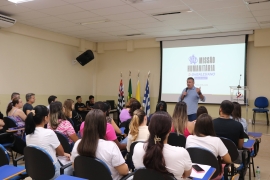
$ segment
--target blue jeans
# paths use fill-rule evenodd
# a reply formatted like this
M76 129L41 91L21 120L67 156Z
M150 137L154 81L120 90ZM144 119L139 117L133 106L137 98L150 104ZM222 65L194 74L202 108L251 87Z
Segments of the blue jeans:
M122 144L127 144L127 137L120 142Z
M194 114L192 114L188 115L188 120L192 122L193 121L197 119L197 117L196 113Z

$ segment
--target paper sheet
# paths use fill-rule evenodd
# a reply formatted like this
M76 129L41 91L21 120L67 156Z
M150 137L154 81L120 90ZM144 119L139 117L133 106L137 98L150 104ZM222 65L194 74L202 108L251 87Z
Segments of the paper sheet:
M192 171L190 177L202 179L211 167L212 166L207 165L197 164L199 166L203 169L204 169L204 172L197 173L192 167ZM195 165L194 162L193 165Z
M64 156L58 156L57 158L60 162L60 164L64 166L65 165L71 162L72 161L68 160L68 158Z

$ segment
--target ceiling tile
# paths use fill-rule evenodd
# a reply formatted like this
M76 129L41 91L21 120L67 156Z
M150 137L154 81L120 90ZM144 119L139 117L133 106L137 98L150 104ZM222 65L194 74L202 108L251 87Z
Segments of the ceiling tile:
M42 25L44 27L50 27L54 29L58 28L62 28L66 27L67 28L71 26L76 26L76 25L76 24L71 22L65 21L61 22L50 23ZM77 25L77 26L81 26L79 25Z
M200 34L215 33L220 32L220 31L214 28L213 29L209 29L194 31L187 31L183 32L183 34L188 35L196 34Z
M130 19L142 18L143 17L147 17L149 16L141 12L132 12L130 13L116 14L117 15L104 16L108 19L115 21Z
M212 16L206 17L205 18L210 21L211 20L219 20L221 21L226 20L230 20L234 18L251 18L254 16L250 13L252 12L241 12L243 13L235 14L234 13L228 14L220 14L222 15L217 14L216 16Z
M143 12L150 15L155 14L167 12L174 12L186 10L190 10L191 9L187 6L183 5L182 6L178 6L166 7L157 9L145 10Z
M255 18L251 17L253 18L239 18L227 19L219 20L221 19L217 20L219 19L215 20L210 20L208 21L214 25L218 25L233 24L237 24L241 23L239 24L250 23L255 23L257 22Z
M86 25L83 26L89 27L94 29L105 28L113 27L120 26L120 24L116 22L106 22L102 23L99 23Z
M124 30L126 31L122 31L108 32L108 34L109 34L117 36L125 35L132 34L137 34L142 32L135 30Z
M138 11L138 10L128 5L121 5L123 6L118 6L106 8L94 10L91 10L91 12L92 12L99 15L105 15L103 16L117 14L132 12Z
M75 31L69 32L65 32L66 34L75 35L77 34L83 36L87 37L87 35L91 34L100 33L100 31L93 29L86 29L88 30Z
M257 11L252 11L252 14L255 16L265 16L270 15L270 10L259 10Z
M190 5L195 4L199 4L203 3L212 2L219 1L217 0L182 0L185 4Z
M86 31L90 29L91 30L93 30L89 28L81 25L74 25L76 26L72 26L65 28L61 27L59 28L55 28L58 30L62 32L76 32L74 31L78 32L76 31L81 31L85 30Z
M71 4L83 2L90 1L88 0L61 0L63 1Z
M153 23L148 23L140 24L136 24L128 25L129 27L137 29L150 28L159 27L163 27L167 25L161 22L155 22Z
M181 1L177 0L158 0L156 1L144 2L131 4L131 6L132 6L140 10L145 10L156 9L161 8L177 6L182 5L184 4Z
M249 13L250 15L249 9L245 6L241 6L237 7L225 8L217 9L205 10L199 11L195 11L202 16L206 17L211 16L223 15L232 14Z
M69 3L59 0L34 0L36 1L31 1L23 3L22 6L25 7L30 8L34 10L44 9L49 8L60 6L62 6L67 4Z
M201 17L195 17L197 18L183 19L175 19L167 21L164 21L163 23L170 26L174 26L180 24L180 25L184 24L188 24L192 23L194 24L207 22L208 21Z
M217 1L205 3L197 4L192 5L191 8L196 11L204 10L219 9L228 7L232 7L243 6L246 4L243 1L239 0L225 0L223 1Z
M142 23L146 23L159 22L159 21L152 17L145 17L143 18L139 18L133 19L123 20L117 21L118 23L126 25L135 24Z
M175 20L173 19L178 20L185 19L194 18L198 18L200 17L197 13L193 12L185 12L183 13L170 15L160 16L155 16L153 17L161 21L164 21Z
M248 5L249 9L252 11L261 10L270 9L270 2L263 2L265 3L260 3Z
M206 27L211 26L213 25L209 22L202 22L198 23L188 22L184 24L177 24L173 26L172 27L179 30L180 29L188 29L193 28Z
M119 0L94 0L96 1L91 1L74 4L77 6L87 10L91 10L104 8L118 6L127 4Z
M152 35L157 37L166 36L176 36L181 35L183 34L179 31L176 30L172 31L168 31L154 32L144 33L147 35Z
M226 25L216 25L215 27L220 30L224 30L237 29L247 29L245 30L252 29L256 29L260 28L258 24L259 23L245 23L247 24L242 24Z
M163 31L162 32L172 31L175 30L171 27L157 27L153 28L149 28L138 29L136 29L144 33L159 32Z
M65 6L61 6L50 8L39 10L42 12L47 14L56 16L57 15L66 14L73 13L77 12L84 11L84 10L78 7L71 5L63 5Z
M10 5L1 6L0 8L0 12L4 14L5 15L12 15L25 12L30 11L31 11L31 9L23 7L19 5L12 4Z
M75 23L79 23L77 24L82 23L86 23L95 21L106 20L106 18L99 16L95 16L97 17L83 18L71 20L70 21Z
M0 6L9 5L15 4L13 3L12 3L6 0L0 0Z
M261 16L259 17L254 17L256 18L258 22L266 21L270 21L270 16Z
M96 29L102 32L106 32L106 33L118 31L131 30L133 30L131 28L123 25L121 26L122 25L108 28L98 28Z
M45 24L57 22L61 22L65 21L61 19L56 17L50 16L48 17L40 18L25 20L25 22L27 22L35 24Z
M18 20L25 20L39 18L48 17L49 15L36 11L27 11L29 12L20 13L10 16Z
M99 16L95 14L88 11L84 11L80 12L73 13L67 14L59 15L56 17L62 18L60 19L71 20L82 19L94 17L95 17Z

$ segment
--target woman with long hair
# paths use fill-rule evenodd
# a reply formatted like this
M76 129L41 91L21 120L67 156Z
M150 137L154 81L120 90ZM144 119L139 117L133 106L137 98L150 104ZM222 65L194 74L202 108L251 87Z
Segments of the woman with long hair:
M242 118L241 113L241 105L237 102L233 102L234 106L234 108L232 114L232 118L236 121L240 122L242 124L244 132L247 134L248 134L248 123L247 125L246 119Z
M72 125L66 118L63 111L63 107L61 102L57 101L56 102L52 102L50 105L50 120L47 126L48 128L49 129L53 129L51 130L57 131L65 135L68 139L70 144L77 141L78 139L78 138L74 129Z
M97 158L101 160L106 163L110 170L112 174L112 179L117 180L123 176L128 174L128 168L122 155L119 149L115 143L111 141L105 141L106 127L107 121L104 112L98 109L93 109L86 115L83 135L82 139L78 140L75 144L71 154L71 161L74 162L75 158L80 155L81 156L85 156L90 157Z
M130 149L130 145L135 141L145 141L147 140L149 136L149 132L147 124L147 117L144 111L140 109L134 111L132 120L131 120L129 129L130 129L128 136L127 143L127 150L129 153Z
M213 124L212 119L208 114L204 113L205 114L202 114L198 117L197 118L194 130L194 135L191 135L187 137L186 144L186 148L193 147L201 147L206 149L210 151L218 158L218 156L221 157L224 163L231 163L231 158L226 147L218 136L217 138L216 135ZM223 165L220 175L214 179L220 179L222 178L223 170L224 166ZM220 165L221 167L221 162L219 159Z
M79 113L74 110L74 101L70 99L67 99L64 103L63 108L64 106L64 114L67 119L73 122L75 131L76 131L76 134L79 130L79 128L82 121L82 118Z
M147 143L136 143L134 150L133 157L132 157L135 168L137 169L141 167L146 167L146 168L155 170L162 173L174 175L175 178L178 179L186 178L190 176L192 167L192 163L189 154L186 149L180 147L172 146L167 143L169 134L170 134L172 123L172 119L169 114L163 111L159 111L153 114L152 119L148 127L150 134Z
M125 108L121 110L119 117L119 118L121 122L122 123L132 118L132 115L131 117L129 112L130 110L130 106L134 101L138 101L134 98L130 98L128 102L126 103Z
M130 117L133 117L133 115L134 111L141 108L141 103L139 101L135 100L134 101L133 100L129 106L129 113ZM124 132L127 136L129 132L129 125L131 121L131 118L123 123L125 123L125 128Z
M194 129L195 121L192 122L188 121L187 108L187 106L185 102L178 102L175 107L172 118L173 119L173 123L171 132L176 132L177 134L181 134L187 137L192 134Z
M70 155L64 152L63 148L58 139L56 135L52 130L43 128L45 127L43 126L48 123L48 111L47 107L42 105L39 105L34 108L34 111L30 112L27 117L25 123L26 143L28 147L30 145L37 146L43 149L50 155L53 160L54 165L56 166L55 171L55 176L51 179L55 179L55 178L60 175L60 168L61 166L58 161L56 155L61 156L66 156L69 160L70 156ZM70 168L65 170L66 174L72 175L73 170L74 169Z
M17 98L14 98L9 104L6 111L7 116L12 119L16 122L17 127L24 127L25 123L26 116L25 113L20 109L23 107L23 103L21 99Z

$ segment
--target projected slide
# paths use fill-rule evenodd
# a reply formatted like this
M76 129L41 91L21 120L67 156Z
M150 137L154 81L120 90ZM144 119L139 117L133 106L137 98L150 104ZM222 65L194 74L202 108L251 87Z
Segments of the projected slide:
M229 86L238 86L240 74L242 75L240 85L244 86L245 68L245 42L234 42L231 44L220 44L211 39L212 43L210 42L205 45L195 46L196 42L190 46L184 47L182 42L179 46L175 46L176 42L172 43L174 47L170 47L171 44L163 46L162 75L162 88L161 99L168 102L178 102L178 101L183 89L187 87L186 83L187 77L193 77L195 80L195 86L199 88L200 86L202 92L206 97L205 103L219 103L226 99L230 100L231 96Z

